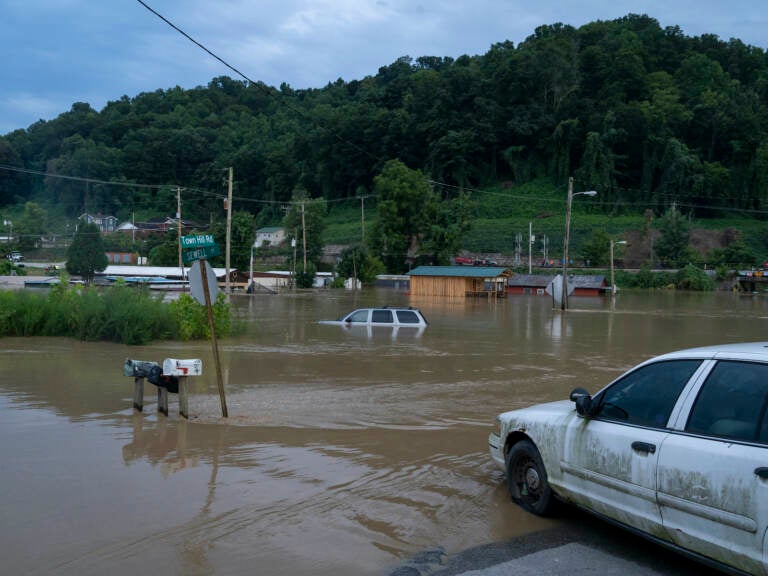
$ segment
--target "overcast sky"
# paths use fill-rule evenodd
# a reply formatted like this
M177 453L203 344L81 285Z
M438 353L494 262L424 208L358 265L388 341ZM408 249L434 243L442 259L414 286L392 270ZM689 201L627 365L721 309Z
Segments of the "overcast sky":
M250 78L277 87L284 81L295 88L321 87L339 78L349 81L371 75L400 57L477 55L485 53L493 43L509 40L519 44L540 25L561 22L577 27L590 21L614 19L630 13L649 14L664 26L679 25L686 35L715 34L726 40L735 37L747 43L768 49L768 18L764 0L669 0L663 1L600 0L292 0L145 0L147 4ZM158 89L206 85L214 76L236 75L164 23L135 0L0 0L0 134L27 127L39 119L52 119L80 100L99 110L109 101Z

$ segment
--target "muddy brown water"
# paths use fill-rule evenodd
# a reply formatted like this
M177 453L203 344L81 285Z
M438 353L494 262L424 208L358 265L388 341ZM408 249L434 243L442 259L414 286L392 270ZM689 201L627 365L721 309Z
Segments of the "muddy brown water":
M169 574L291 574L336 575L385 574L420 550L442 545L449 553L543 529L557 522L528 516L509 503L502 473L492 465L487 453L487 436L499 411L564 397L578 384L594 392L634 364L653 355L682 347L765 339L768 298L723 294L619 294L613 305L609 298L573 298L565 316L546 297L520 296L498 301L414 300L392 291L337 292L232 298L245 332L220 343L230 419L222 420L210 344L166 342L140 347L39 338L0 339L0 554L4 574L133 574L142 571ZM131 408L133 381L121 375L125 358L161 361L165 358L203 358L204 375L191 383L190 421L181 420L172 395L170 418L157 414L154 386L146 385L144 413ZM354 329L316 324L359 306L408 304L420 307L431 324L422 332Z

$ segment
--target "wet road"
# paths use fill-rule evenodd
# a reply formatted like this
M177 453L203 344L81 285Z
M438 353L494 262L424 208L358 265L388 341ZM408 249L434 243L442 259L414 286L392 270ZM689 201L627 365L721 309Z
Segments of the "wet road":
M220 343L230 418L222 421L209 343L162 343L141 347L34 338L0 340L0 521L0 548L7 573L131 574L148 566L166 574L387 574L421 552L441 546L448 559L461 557L461 551L568 529L570 519L537 519L509 504L502 473L489 460L486 445L495 414L503 410L564 397L577 385L596 390L642 359L676 348L723 342L763 339L768 311L765 299L722 294L621 294L613 306L605 299L575 299L565 317L546 298L522 296L502 301L415 301L388 291L237 297L234 303L243 334ZM131 410L132 380L121 375L127 357L160 361L165 358L203 358L204 376L191 383L190 421L180 420L173 400L169 418L156 413L153 387L147 385L147 405L142 415ZM431 324L423 333L355 330L317 324L358 306L405 303L421 307Z

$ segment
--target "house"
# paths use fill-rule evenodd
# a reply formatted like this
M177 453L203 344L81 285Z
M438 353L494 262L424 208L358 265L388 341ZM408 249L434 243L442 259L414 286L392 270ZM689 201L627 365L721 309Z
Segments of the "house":
M106 253L107 259L110 264L138 264L138 254L134 252L107 251Z
M117 228L118 224L118 219L114 216L102 216L101 214L93 215L84 212L79 218L79 220L89 223L95 224L99 229L102 235L114 232Z
M415 296L434 296L457 297L479 296L492 297L505 297L507 280L512 274L511 270L499 267L432 266L419 266L408 273L410 280L410 293Z
M281 244L286 238L285 229L281 227L266 227L256 230L256 239L254 243L254 248L259 248L263 246L275 246Z
M151 234L158 233L164 233L169 231L178 229L178 219L170 217L156 217L144 222L123 222L115 229L119 232L129 234L133 237L145 237ZM202 226L194 221L182 219L182 234L195 230L205 229L208 226Z

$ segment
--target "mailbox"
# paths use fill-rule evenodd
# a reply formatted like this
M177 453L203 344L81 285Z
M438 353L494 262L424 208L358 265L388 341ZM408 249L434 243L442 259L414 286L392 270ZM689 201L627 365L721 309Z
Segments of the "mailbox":
M138 378L148 378L153 367L159 366L157 362L126 359L124 366L124 376Z
M163 366L163 375L168 376L198 376L202 375L202 361L199 359L169 359L164 359Z

